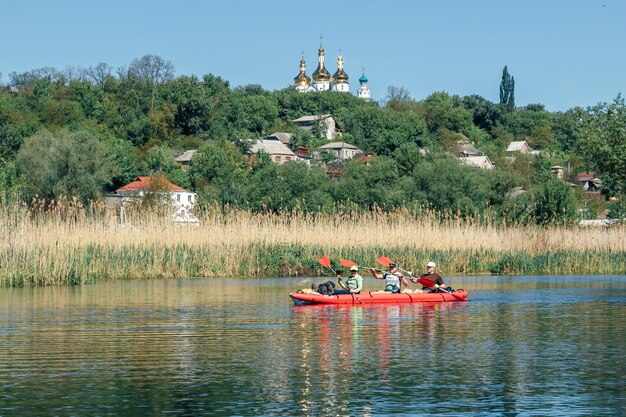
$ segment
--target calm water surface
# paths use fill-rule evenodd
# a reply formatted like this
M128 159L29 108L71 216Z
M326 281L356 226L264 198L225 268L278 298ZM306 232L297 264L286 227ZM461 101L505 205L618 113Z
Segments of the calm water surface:
M580 276L576 277L451 277L450 284L470 290L470 302L384 306L293 306L288 292L311 285L313 279L203 280L116 282L74 288L0 289L0 416L77 416L204 415L323 416L327 415L572 416L626 416L626 276ZM366 289L377 289L381 283L365 278Z

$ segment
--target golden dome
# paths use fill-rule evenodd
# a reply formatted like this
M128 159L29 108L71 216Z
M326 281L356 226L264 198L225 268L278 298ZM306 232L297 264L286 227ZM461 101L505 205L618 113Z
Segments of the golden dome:
M337 61L337 65L338 69L332 77L332 82L335 83L348 83L348 75L344 72L343 67L343 59L341 55L340 54Z
M300 62L300 72L294 79L294 84L297 85L309 85L311 81L311 79L306 73L306 64L304 58L302 58Z
M317 69L313 72L312 77L314 82L328 82L331 77L329 72L325 69L324 64L324 57L325 53L323 48L321 45L318 51L318 61L319 61Z

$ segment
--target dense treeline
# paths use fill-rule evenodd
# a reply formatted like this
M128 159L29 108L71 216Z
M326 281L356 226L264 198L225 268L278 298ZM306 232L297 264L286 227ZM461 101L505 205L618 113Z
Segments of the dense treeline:
M160 172L174 183L198 192L201 204L214 203L255 210L283 211L297 209L312 211L393 209L405 206L539 224L568 223L576 220L582 207L589 218L609 208L612 216L624 216L624 193L626 189L626 108L620 95L612 102L560 112L548 112L540 103L516 108L513 101L513 79L506 71L505 101L496 104L476 95L461 97L438 91L423 100L413 100L405 88L390 87L383 103L367 102L345 93L300 94L291 88L269 92L257 84L232 88L227 80L214 75L175 77L172 63L149 54L116 71L102 63L86 69L71 68L61 71L48 67L10 75L8 84L0 90L0 182L4 199L19 198L27 202L36 196L51 200L67 194L84 201L96 199L141 175ZM338 120L345 140L374 157L368 165L358 160L343 163L341 181L330 180L322 166L299 164L276 165L262 155L250 163L241 147L233 144L279 131L294 133L294 142L315 147L326 142L312 134L300 131L290 121L300 116L331 113ZM482 170L458 164L458 142L466 138L497 164L494 170ZM583 170L593 170L604 182L602 198L591 199L583 191L574 189L567 183ZM540 155L518 155L512 162L505 151L508 142L525 139ZM188 149L198 149L189 170L183 170L173 158ZM551 165L568 166L568 177L561 181L551 176ZM506 194L518 186L527 192Z

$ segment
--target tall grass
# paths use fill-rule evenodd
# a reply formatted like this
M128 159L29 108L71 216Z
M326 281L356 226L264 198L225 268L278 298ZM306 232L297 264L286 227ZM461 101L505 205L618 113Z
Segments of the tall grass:
M35 286L91 283L102 279L131 279L189 277L216 277L297 276L323 273L316 259L325 254L336 260L347 258L362 264L376 266L376 260L381 254L396 259L403 267L419 269L428 260L435 260L446 274L557 274L626 274L625 228L566 228L504 227L492 222L430 212L416 213L406 209L393 212L310 214L295 212L280 215L211 208L200 214L201 223L197 226L172 223L163 213L128 211L125 224L120 224L117 211L98 204L83 206L76 201L61 200L53 203L3 207L0 213L0 286Z

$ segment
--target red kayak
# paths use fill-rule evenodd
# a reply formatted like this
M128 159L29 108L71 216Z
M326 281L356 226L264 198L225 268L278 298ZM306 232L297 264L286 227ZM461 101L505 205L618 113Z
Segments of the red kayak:
M365 304L373 304L386 303L390 304L420 302L437 302L460 301L466 301L469 294L467 291L459 289L454 292L413 293L409 294L403 293L381 293L363 292L357 294L324 295L316 293L308 293L298 292L290 293L289 295L296 305L325 304L350 304L354 305Z

